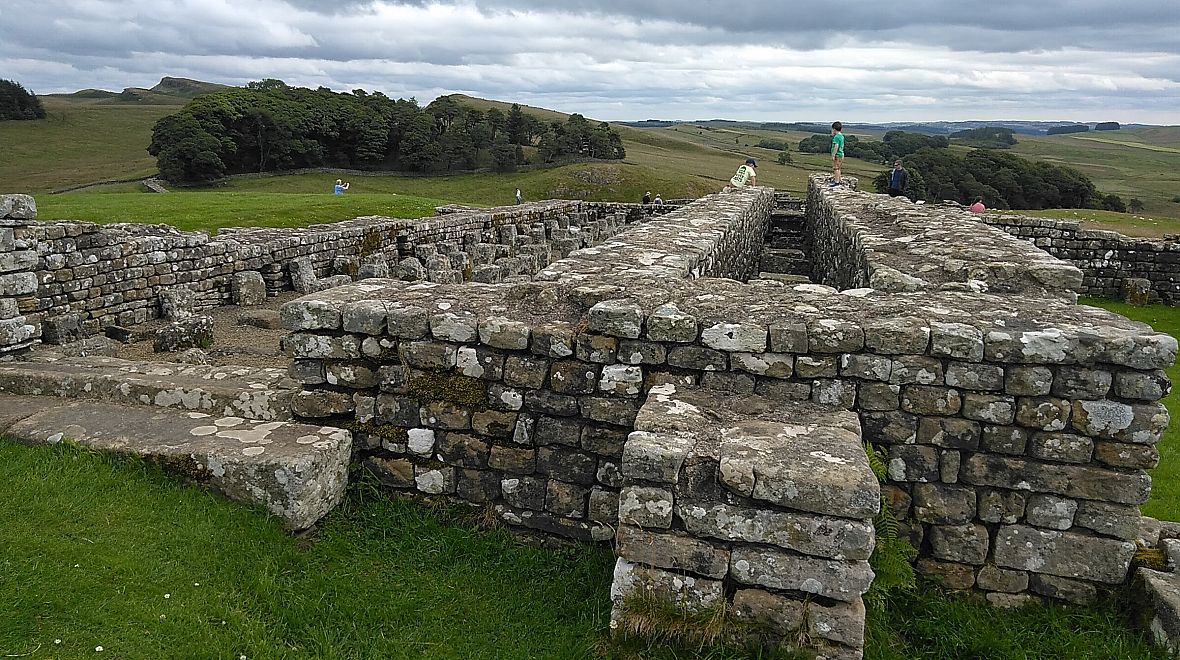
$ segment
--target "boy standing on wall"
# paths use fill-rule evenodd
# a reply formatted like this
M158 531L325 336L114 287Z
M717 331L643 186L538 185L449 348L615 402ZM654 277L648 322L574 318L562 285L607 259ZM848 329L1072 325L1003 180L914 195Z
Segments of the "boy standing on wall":
M842 124L839 120L832 124L831 131L832 138L831 151L833 166L833 181L830 185L833 187L841 185L841 170L844 153L845 138L842 133Z

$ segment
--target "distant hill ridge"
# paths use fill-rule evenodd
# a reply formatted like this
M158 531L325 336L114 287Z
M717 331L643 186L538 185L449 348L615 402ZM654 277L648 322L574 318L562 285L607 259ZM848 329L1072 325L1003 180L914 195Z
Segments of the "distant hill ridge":
M182 105L200 95L230 88L231 86L194 80L185 78L164 77L152 88L127 87L120 92L89 88L69 94L51 94L42 96L69 100L88 101L103 105L129 104L146 105Z

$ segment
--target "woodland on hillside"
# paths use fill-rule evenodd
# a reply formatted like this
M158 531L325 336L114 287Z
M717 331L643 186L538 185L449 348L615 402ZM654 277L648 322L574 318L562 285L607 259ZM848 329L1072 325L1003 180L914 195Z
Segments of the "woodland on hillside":
M0 120L32 120L45 118L46 114L39 99L17 82L0 78Z
M314 90L288 86L279 80L267 80L197 97L179 112L159 120L154 126L149 152L157 158L161 174L168 180L179 182L206 182L236 173L280 171L311 167L443 173L489 167L505 173L526 162L526 146L536 161L549 163L573 159L621 159L626 155L620 135L605 123L595 123L576 113L563 122L543 123L514 104L508 113L493 108L485 112L461 105L450 97L441 97L422 109L414 98L393 100L379 92L338 93L323 87Z

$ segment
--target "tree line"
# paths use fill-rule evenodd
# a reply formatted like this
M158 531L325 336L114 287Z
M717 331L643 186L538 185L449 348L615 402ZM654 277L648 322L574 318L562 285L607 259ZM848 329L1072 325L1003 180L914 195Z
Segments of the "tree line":
M29 120L42 119L46 117L46 113L39 99L17 82L0 78L0 120Z
M976 149L961 156L949 150L923 149L907 157L905 164L909 177L906 193L911 199L931 201L952 200L967 204L981 197L990 209L1102 208L1117 211L1126 211L1126 206L1118 195L1102 195L1089 178L1074 168L1038 161L1031 161L1012 154L994 150ZM890 175L888 170L873 179L877 192L886 192Z
M854 135L846 135L844 152L846 157L855 158L876 162L891 162L896 158L903 157L924 148L944 148L950 146L947 136L933 136L916 133L893 130L886 133L880 141L862 140ZM832 144L830 135L811 135L799 142L799 151L805 153L829 153Z
M513 104L507 113L493 107L485 112L462 105L449 96L441 97L422 109L414 98L393 100L381 93L360 90L340 94L322 86L316 90L289 86L278 80L269 79L195 98L179 112L161 119L155 124L148 152L156 157L162 177L175 182L206 182L236 173L279 171L311 167L443 173L485 167L508 172L529 161L526 146L541 163L580 158L620 159L626 156L620 135L605 123L595 123L576 113L563 122L545 123Z

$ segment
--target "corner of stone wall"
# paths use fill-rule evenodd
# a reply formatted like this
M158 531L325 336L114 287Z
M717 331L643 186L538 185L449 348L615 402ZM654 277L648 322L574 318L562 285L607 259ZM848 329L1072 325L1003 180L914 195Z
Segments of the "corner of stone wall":
M865 609L862 598L875 576L867 563L876 542L873 521L881 502L879 485L867 462L856 413L804 402L787 402L665 384L652 388L622 452L616 564L611 593L613 603L611 629L617 634L641 634L663 628L686 631L684 642L692 642L693 627L719 627L728 641L819 650L825 658L859 658L863 652Z
M36 307L38 282L34 271L37 264L37 241L30 227L35 224L36 212L35 200L29 195L0 195L0 359L22 352L34 344L39 336L39 328L29 322L26 314Z

